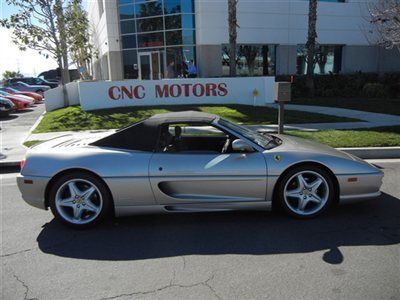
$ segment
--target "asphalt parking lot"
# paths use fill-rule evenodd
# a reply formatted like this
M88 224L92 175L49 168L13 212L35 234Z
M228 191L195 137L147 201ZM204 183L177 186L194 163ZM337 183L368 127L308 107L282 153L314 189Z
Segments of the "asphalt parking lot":
M0 118L0 132L1 136L0 151L0 164L8 163L18 161L24 158L26 150L22 144L28 136L31 128L45 110L45 106L44 102L39 104L36 104L27 109L15 112L7 117Z
M15 179L16 173L12 170L1 175L2 259L2 299L400 299L400 160L376 162L385 170L383 194L380 198L368 202L340 207L317 219L306 221L293 220L281 215L265 212L247 212L200 214L182 214L138 216L112 220L96 228L85 231L76 231L65 228L53 220L51 213L33 208L24 203L16 186Z

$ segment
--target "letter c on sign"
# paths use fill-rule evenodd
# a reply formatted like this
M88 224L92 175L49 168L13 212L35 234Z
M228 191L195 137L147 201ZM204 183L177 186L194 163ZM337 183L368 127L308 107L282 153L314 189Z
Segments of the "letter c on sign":
M134 95L136 99L143 99L145 96L145 90L144 86L140 85L139 85L134 88Z
M119 100L120 98L120 88L116 86L113 86L109 88L108 93L109 97L113 100ZM116 97L114 91L115 90L117 90L118 93Z

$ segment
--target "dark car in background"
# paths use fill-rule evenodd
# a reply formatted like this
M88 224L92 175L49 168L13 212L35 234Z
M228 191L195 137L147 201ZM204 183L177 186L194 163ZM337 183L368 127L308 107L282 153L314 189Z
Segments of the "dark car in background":
M37 76L51 82L55 81L60 82L61 78L61 72L59 68L55 69L53 69L46 71L42 72ZM69 69L70 82L71 81L78 80L80 77L79 71L76 69Z
M14 103L10 100L6 98L0 97L0 117L6 117L11 113L13 113L16 109L16 107Z
M6 84L9 85L13 86L15 83L19 82L23 82L30 85L43 85L51 87L49 88L54 88L58 86L58 83L54 82L51 82L41 78L35 77L21 77L17 78L12 78L8 80Z

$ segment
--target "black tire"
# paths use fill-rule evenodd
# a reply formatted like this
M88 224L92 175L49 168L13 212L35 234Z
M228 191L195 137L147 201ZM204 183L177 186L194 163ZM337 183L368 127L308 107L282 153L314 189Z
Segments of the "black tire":
M75 172L71 172L64 175L59 178L54 182L50 188L49 195L49 205L54 216L56 220L63 224L75 229L83 229L91 227L99 223L111 215L113 202L109 191L105 183L97 177L88 173ZM59 188L65 183L69 181L74 179L85 180L89 182L95 186L98 190L100 192L103 203L100 212L97 217L88 223L83 224L79 224L71 223L61 215L56 206L56 195Z
M310 219L322 214L328 210L333 205L336 194L335 186L333 180L331 176L327 171L322 168L312 165L303 165L292 169L285 173L279 181L277 189L277 196L275 199L277 208L290 216L300 219ZM329 189L327 199L324 205L319 209L313 213L307 214L301 214L297 213L291 209L285 200L284 191L285 193L285 187L289 180L291 181L292 177L301 172L307 172L307 171L316 173L323 177L325 180Z

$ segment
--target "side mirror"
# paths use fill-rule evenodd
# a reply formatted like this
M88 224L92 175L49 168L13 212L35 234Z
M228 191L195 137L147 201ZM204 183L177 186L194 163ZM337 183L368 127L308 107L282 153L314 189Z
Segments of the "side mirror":
M253 148L242 140L241 139L237 139L232 142L232 149L237 152L253 152L254 150Z

